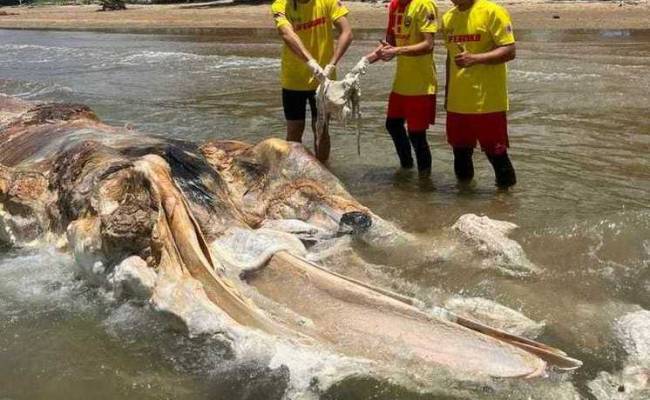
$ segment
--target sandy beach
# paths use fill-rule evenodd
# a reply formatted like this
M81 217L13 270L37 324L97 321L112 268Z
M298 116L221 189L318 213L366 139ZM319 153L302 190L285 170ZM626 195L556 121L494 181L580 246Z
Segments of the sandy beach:
M169 5L129 5L128 10L115 12L98 12L98 5L77 6L0 7L0 28L76 30L93 30L118 32L131 31L137 32L208 33L225 28L273 28L268 5L253 5L223 6L211 8L187 8L187 4ZM599 1L574 3L534 0L497 1L504 4L511 13L517 29L650 29L650 4L646 0L627 3L620 8L617 1L605 2ZM348 2L351 20L355 29L380 29L385 26L386 4ZM438 1L443 12L451 7L451 1Z

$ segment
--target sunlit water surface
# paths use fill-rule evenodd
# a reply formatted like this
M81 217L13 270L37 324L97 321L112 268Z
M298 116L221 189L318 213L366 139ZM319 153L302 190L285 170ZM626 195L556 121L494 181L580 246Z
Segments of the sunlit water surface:
M383 118L394 65L372 65L362 82L364 123L361 158L356 155L356 139L350 130L334 128L331 168L359 200L382 216L436 244L460 215L471 212L514 222L521 227L514 236L544 273L533 279L511 279L465 265L442 261L432 262L420 254L387 254L358 249L368 262L384 265L386 275L408 284L392 287L430 302L439 293L491 298L548 325L541 340L563 348L584 361L586 366L569 378L583 395L587 395L585 384L599 371L620 369L622 353L611 332L612 321L635 306L650 308L650 82L650 32L527 33L521 36L517 60L510 67L511 110L510 115L511 154L520 179L516 189L507 194L495 192L492 170L480 154L476 156L477 179L473 188L460 190L454 180L449 149L444 137L444 112L439 104L439 123L428 133L434 160L432 180L423 182L410 174L398 174L391 141L383 129ZM228 348L210 338L192 339L169 330L160 317L134 305L114 303L110 296L75 279L71 259L48 249L40 251L3 251L0 257L0 399L280 399L289 381L286 370L234 360ZM273 32L249 32L210 37L0 31L0 91L26 99L87 103L108 123L190 140L225 138L254 142L270 136L282 137L284 130L278 82L278 41ZM376 380L359 378L344 381L320 396L324 399L395 399L436 398ZM342 67L344 71L375 44L372 33L354 43ZM444 52L436 49L436 63L443 66Z

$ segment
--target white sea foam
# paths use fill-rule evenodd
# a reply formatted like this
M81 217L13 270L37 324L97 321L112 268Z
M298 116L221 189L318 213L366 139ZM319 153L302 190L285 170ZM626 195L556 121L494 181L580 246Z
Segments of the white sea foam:
M240 57L231 56L227 57L223 57L221 63L210 67L213 69L255 69L276 68L280 66L280 61L276 59L266 58L258 58Z
M207 64L207 68L211 70L232 69L247 69L274 68L279 66L279 60L261 57L251 57L211 55L201 55L192 53L176 52L152 51L143 51L126 56L119 60L118 64L131 66L138 65L169 64L187 63L187 62Z
M128 55L119 62L126 65L137 65L146 63L150 64L168 62L197 61L206 59L207 56L203 56L191 53L175 52L151 51L144 51Z
M369 375L371 364L365 360L353 359L315 347L303 346L280 338L254 334L250 334L239 338L235 344L235 350L239 360L251 359L261 361L271 369L279 368L283 366L288 368L290 375L289 384L285 395L285 399L305 399L318 398L317 393L327 390L334 384L352 376L363 375Z
M111 297L103 297L96 305L86 300L87 296L80 296L88 289L83 282L75 279L73 259L50 248L25 254L8 255L0 260L0 318L9 322L28 314L33 317L34 313L60 311L82 312L98 305ZM222 332L212 332L221 337L223 342L229 344L234 352L236 366L250 363L267 366L272 369L284 366L290 370L290 380L286 395L287 399L307 398L350 375L362 374L367 370L362 361L350 359L318 348L308 347L279 338L262 334L236 325L221 324ZM148 307L128 303L118 304L114 302L103 322L106 332L117 338L129 342L147 337L151 338L163 334L167 328L167 320L160 317ZM216 368L223 362L221 349L213 353L209 349L192 346L191 352L200 352L195 358L204 358L205 354L215 359L201 362ZM98 293L92 293L90 297L100 294L100 290L90 289ZM215 341L205 343L217 346ZM110 301L102 303L110 306Z
M83 298L76 295L86 290L82 283L74 279L73 261L71 257L60 253L50 247L36 252L24 253L9 255L0 260L0 299L0 314L9 313L30 313L50 310L54 308L69 309L84 309L89 305Z
M0 64L12 64L17 57L27 64L51 64L66 63L73 60L75 67L93 71L104 70L122 67L131 67L144 66L181 67L187 70L192 70L198 66L201 70L214 71L249 70L279 68L280 60L274 58L214 55L206 55L186 52L164 51L152 51L122 52L111 50L68 47L45 46L28 44L5 44L0 46L0 53L11 56L0 59Z
M33 50L45 51L68 52L74 49L71 48L61 47L46 46L27 44L5 44L0 46L0 50L6 51L15 50L13 51L20 50Z
M92 51L86 49L69 47L46 46L29 44L5 44L0 46L0 53L11 57L0 57L0 63L13 63L15 58L32 63L47 63L57 58L62 57L70 58L73 57L77 58L88 54Z
M595 79L600 77L600 75L591 73L588 74L584 73L549 72L526 70L511 69L509 71L513 78L514 79L535 82L543 82L574 81L582 79L588 80L589 79Z

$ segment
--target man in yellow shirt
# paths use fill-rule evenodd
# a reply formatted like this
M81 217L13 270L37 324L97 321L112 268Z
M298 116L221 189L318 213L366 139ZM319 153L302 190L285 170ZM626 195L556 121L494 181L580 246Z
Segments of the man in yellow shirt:
M478 142L495 170L496 184L500 189L513 186L516 182L515 172L507 152L509 145L506 113L509 107L507 89L507 72L506 63L514 59L516 54L515 41L510 17L504 8L488 0L451 0L456 6L443 15L443 26L448 53L447 64L447 94L446 98L447 118L447 138L454 151L454 170L459 181L470 181L474 175L472 157L474 148Z
M306 104L309 103L312 117L312 128L315 134L316 113L315 90L326 77L334 79L336 66L347 50L352 40L352 31L347 19L348 9L338 0L275 0L271 7L276 26L283 40L281 75L283 108L287 124L287 141L301 142L305 126ZM330 150L329 134L326 130L315 142L315 152L318 159L323 162L328 161ZM333 31L334 26L339 32L338 42L335 47Z
M436 94L437 84L436 71L433 58L434 36L438 29L438 10L434 0L392 0L389 7L389 18L386 39L383 46L366 57L370 63L380 59L388 61L397 56L397 68L387 111L386 128L394 143L402 168L413 168L412 147L415 153L418 169L422 176L429 176L431 168L431 154L425 132L435 121Z

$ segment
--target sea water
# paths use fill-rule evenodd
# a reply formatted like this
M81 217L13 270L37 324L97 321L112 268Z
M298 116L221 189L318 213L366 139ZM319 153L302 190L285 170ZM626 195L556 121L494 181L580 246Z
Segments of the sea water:
M630 310L650 307L650 101L650 33L642 31L540 32L523 32L518 47L518 59L510 64L510 150L520 183L510 193L498 193L493 186L493 173L480 151L475 153L476 181L470 188L458 188L453 175L451 152L445 140L442 95L438 99L438 122L428 133L434 161L432 179L423 181L412 174L397 173L397 159L382 123L395 64L372 65L362 80L362 157L357 157L355 132L334 125L330 168L362 203L421 239L417 248L393 252L354 246L355 266L376 283L415 297L430 306L446 296L482 297L499 302L547 325L540 340L563 349L585 362L585 366L556 385L587 395L586 383L600 372L620 369L624 355L612 332L612 322ZM0 399L180 399L279 399L285 396L330 399L432 399L436 390L363 376L363 365L278 343L270 354L218 336L193 338L175 329L144 305L117 302L109 293L78 280L71 257L49 248L0 251ZM285 135L279 83L279 40L273 31L201 36L168 36L0 30L0 92L31 100L79 102L91 106L105 122L187 140L234 139L252 142ZM534 278L511 278L483 268L470 246L449 246L450 228L459 216L470 212L516 223L520 227L513 236L543 273ZM344 72L376 45L371 31L354 43L340 69ZM444 51L438 42L435 52L439 78L444 79ZM310 387L312 378L334 380L322 394ZM482 388L471 398L493 398L496 394ZM526 392L513 391L510 398L526 398ZM307 131L304 142L311 147L312 135Z

